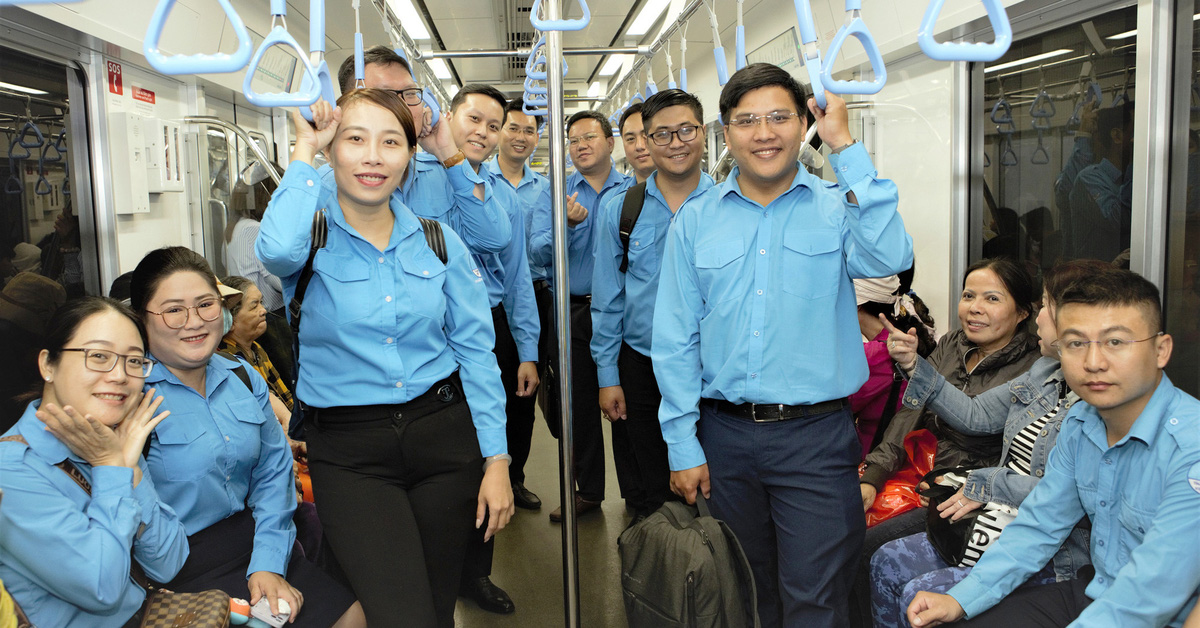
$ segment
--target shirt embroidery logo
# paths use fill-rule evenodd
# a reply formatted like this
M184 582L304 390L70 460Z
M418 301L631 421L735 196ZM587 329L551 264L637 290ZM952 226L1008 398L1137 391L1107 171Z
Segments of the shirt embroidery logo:
M1198 493L1200 493L1200 463L1197 463L1191 467L1188 474L1188 481L1191 487Z

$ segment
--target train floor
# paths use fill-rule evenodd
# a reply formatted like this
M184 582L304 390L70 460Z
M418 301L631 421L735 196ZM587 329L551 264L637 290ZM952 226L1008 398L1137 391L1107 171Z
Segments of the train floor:
M535 428L530 458L526 466L526 486L541 498L543 505L539 511L518 509L508 526L497 536L492 575L493 581L509 593L516 607L514 614L500 615L483 611L471 600L459 598L454 624L459 628L509 627L538 628L564 625L563 576L561 524L549 522L549 513L559 506L558 441L551 436L539 412ZM581 625L590 628L626 628L620 583L620 565L616 540L631 518L620 496L611 454L611 433L605 420L606 496L601 511L587 514L578 521L580 603Z

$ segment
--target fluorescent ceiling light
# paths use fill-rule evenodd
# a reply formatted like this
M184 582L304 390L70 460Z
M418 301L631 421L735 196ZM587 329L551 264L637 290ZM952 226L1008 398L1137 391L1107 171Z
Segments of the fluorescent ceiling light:
M1048 59L1073 53L1073 49L1060 49L1057 50L993 66L985 67L984 73L990 73L995 72Z
M401 26L413 40L425 40L430 39L430 35L414 6L411 0L386 0L388 5L399 20Z
M621 55L611 55L600 71L600 76L611 76L617 73L620 69L624 60Z
M1105 39L1112 40L1120 40L1129 38L1133 37L1137 35L1137 29L1132 30L1120 33L1108 37ZM1195 14L1193 17L1193 21L1200 21L1200 14Z
M47 95L49 92L32 88L12 84L5 82L0 82L0 88L3 88L28 94L35 95Z
M640 36L645 35L662 14L669 4L671 0L646 0L645 4L631 25L626 31L626 35L633 36Z
M447 90L447 93L450 98L452 98L459 92L459 88L457 84L450 84Z
M433 72L436 78L443 80L448 80L453 78L453 77L444 59L438 58L433 58L428 61L428 65Z
M599 81L591 83L589 87L587 94L588 97L598 97L601 95L601 91L602 87Z

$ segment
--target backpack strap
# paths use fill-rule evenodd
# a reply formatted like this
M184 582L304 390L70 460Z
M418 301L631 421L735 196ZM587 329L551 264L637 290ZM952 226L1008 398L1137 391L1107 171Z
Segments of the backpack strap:
M89 480L85 477L80 469L68 458L54 465L65 473L83 490L90 496L91 494L91 485ZM18 434L14 434L0 438L0 442L18 442L28 447L28 442L24 437Z
M879 446L888 427L896 412L896 405L899 399L899 394L901 385L904 381L901 375L893 367L893 378L888 397L872 440L871 449L873 450Z
M249 376L244 364L236 355L226 351L218 350L215 354L233 361L239 365L232 371L238 378L245 385L247 389L253 392L253 387Z
M325 246L328 232L325 210L323 209L314 214L311 232L311 242L309 255L299 277L293 297L289 304L290 322L294 337L298 337L301 316L302 302L313 273L313 264L317 251Z
M627 272L630 241L631 234L643 208L647 183L640 183L628 189L624 198L619 226L619 234L622 245L622 259L618 270L622 273Z
M445 241L445 236L439 221L418 217L423 229L427 244L444 265L448 263L448 254Z

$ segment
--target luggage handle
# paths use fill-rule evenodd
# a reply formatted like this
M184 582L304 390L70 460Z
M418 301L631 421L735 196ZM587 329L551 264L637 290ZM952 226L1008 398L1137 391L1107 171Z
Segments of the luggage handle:
M713 517L708 506L707 501L699 487L697 489L695 503L700 515L706 517Z

